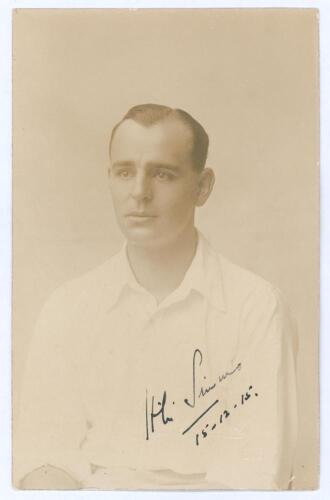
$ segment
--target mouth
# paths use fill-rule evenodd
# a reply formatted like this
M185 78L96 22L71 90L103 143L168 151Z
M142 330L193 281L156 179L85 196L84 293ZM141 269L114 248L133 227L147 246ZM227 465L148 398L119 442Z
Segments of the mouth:
M140 219L147 218L156 218L157 216L155 215L142 212L132 212L127 214L126 213L125 217L130 218L142 218Z
M145 223L151 222L156 219L157 216L151 214L138 212L132 212L126 215L125 214L125 218L132 223L140 224Z

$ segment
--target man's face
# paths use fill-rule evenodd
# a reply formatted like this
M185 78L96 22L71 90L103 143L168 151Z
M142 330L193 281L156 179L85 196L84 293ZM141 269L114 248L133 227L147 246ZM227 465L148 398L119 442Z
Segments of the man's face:
M116 130L113 140L111 150L110 186L115 210L120 227L128 241L134 244L153 246L165 245L173 241L181 234L194 225L194 213L198 195L199 178L200 174L193 168L191 159L192 137L190 129L177 118L165 120L148 127L139 124L132 120L125 120Z

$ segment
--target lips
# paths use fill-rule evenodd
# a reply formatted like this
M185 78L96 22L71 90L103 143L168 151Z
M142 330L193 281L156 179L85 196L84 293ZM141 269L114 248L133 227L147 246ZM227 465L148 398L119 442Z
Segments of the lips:
M157 217L155 215L142 212L131 212L126 215L126 217L143 218L153 218Z
M151 215L147 213L141 212L131 212L125 216L126 219L128 224L131 225L140 227L141 226L152 225L157 217L155 215Z

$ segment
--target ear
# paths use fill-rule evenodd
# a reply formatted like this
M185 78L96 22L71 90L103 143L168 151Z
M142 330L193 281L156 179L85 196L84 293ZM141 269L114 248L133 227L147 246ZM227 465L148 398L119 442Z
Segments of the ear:
M203 206L209 197L212 191L215 181L215 176L213 170L209 168L204 168L200 174L199 173L198 186L197 193L196 206Z

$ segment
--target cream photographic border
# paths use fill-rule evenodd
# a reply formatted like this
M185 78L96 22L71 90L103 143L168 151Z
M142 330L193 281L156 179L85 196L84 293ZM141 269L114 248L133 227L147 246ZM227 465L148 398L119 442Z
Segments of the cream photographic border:
M156 498L160 495L167 495L169 492L145 492L77 491L71 492L47 491L16 491L11 486L11 323L10 315L11 294L11 68L11 9L22 8L96 8L190 7L248 8L263 7L316 8L320 10L321 97L321 282L321 324L320 347L321 382L321 458L320 489L315 491L265 492L171 492L172 496L205 498L212 494L225 498L229 497L266 498L287 494L304 498L325 498L330 491L329 477L325 472L329 467L329 454L326 449L329 433L329 396L326 382L330 377L327 355L329 351L329 343L327 332L330 325L329 317L326 313L326 306L329 302L329 283L330 267L327 256L330 255L329 219L330 219L328 198L330 194L330 178L327 166L329 159L329 98L330 76L329 72L330 22L330 6L325 1L321 2L250 2L246 1L226 2L217 1L201 2L193 2L165 1L161 2L131 1L55 1L41 0L37 1L2 1L1 6L1 23L0 28L1 46L6 48L5 58L1 58L1 90L0 105L5 114L6 119L2 122L3 132L0 136L1 145L0 198L1 235L0 244L1 273L0 284L1 310L0 317L1 331L0 362L2 389L0 395L0 428L1 442L0 497L5 498L59 498L68 499L96 495L100 498Z

